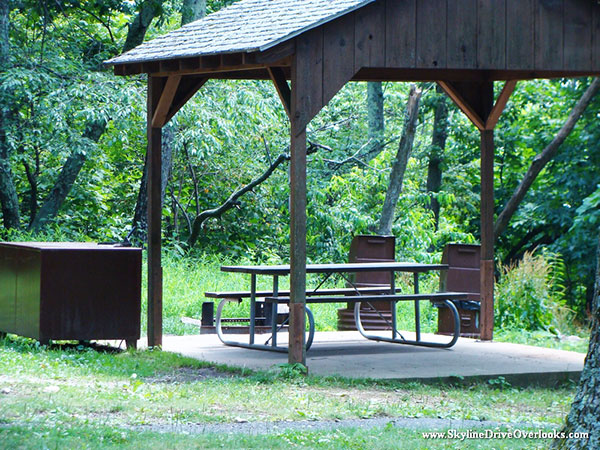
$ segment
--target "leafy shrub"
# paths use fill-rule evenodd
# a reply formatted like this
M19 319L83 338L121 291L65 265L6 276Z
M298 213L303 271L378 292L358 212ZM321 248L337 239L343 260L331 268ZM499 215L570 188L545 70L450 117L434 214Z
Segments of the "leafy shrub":
M495 323L496 327L502 329L517 329L530 331L541 330L547 330L557 334L557 328L564 329L568 320L569 312L565 307L562 299L561 274L564 270L564 265L558 257L544 254L536 255L532 252L527 252L519 263L503 267L500 281L496 284Z

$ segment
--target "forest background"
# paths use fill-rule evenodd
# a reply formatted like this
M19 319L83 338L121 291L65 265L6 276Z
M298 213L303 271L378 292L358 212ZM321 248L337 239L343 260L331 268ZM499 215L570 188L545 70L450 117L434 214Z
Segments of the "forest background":
M122 241L128 237L137 244L144 241L144 176L146 137L146 76L116 77L102 62L142 42L227 5L232 1L170 0L0 0L0 239ZM439 262L442 247L449 242L479 242L479 133L432 82L411 86L406 83L349 83L309 125L307 255L311 262L345 261L352 235L382 232L382 211L394 164L407 156L400 183L401 194L392 216L391 233L397 237L397 259ZM289 250L288 121L271 82L211 80L164 129L164 238L167 252L193 259L215 254L228 261L286 262ZM574 126L539 174L503 230L498 228L496 247L499 263L507 265L534 251L548 264L554 297L583 324L593 292L597 233L600 222L600 99L594 95L573 122L573 109L592 85L592 78L520 81L496 129L495 210L500 215L537 157L556 142L559 131L570 119ZM227 204L231 194L257 180L261 182Z

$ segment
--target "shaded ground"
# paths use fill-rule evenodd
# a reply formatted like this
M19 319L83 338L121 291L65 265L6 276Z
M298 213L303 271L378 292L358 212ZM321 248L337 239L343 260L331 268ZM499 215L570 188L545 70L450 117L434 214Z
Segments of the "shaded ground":
M212 424L153 424L138 426L134 428L141 431L149 431L163 433L181 433L192 434L215 433L268 434L287 432L291 430L298 431L311 431L334 430L345 428L354 428L369 429L379 427L387 427L391 426L404 429L423 430L446 430L453 429L457 430L474 429L525 429L538 428L548 431L560 428L555 425L543 423L503 423L492 421L460 420L425 418L373 418L371 419L362 419L297 421L257 422L247 422Z
M207 367L209 368L202 368L180 367L171 372L163 373L155 376L145 377L144 381L148 383L171 383L175 384L195 382L205 380L208 378L230 378L235 375L231 373L221 371L215 368Z

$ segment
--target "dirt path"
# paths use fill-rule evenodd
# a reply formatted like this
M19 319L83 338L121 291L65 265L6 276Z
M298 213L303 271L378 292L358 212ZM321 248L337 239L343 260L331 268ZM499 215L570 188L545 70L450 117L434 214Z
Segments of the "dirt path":
M534 428L549 431L560 427L556 424L542 423L505 423L490 421L425 418L375 418L371 419L357 419L310 421L247 422L235 423L195 424L152 424L133 427L136 431L149 431L163 433L184 433L189 434L212 433L237 433L254 435L263 434L276 434L288 431L318 431L352 427L367 429L392 425L399 428L429 431L430 430L445 430L454 429L458 430L507 428L514 429L529 429Z

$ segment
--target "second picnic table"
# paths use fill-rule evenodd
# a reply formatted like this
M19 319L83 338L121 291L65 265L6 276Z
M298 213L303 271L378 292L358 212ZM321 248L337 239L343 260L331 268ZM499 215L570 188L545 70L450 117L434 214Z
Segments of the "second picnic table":
M460 322L458 313L452 301L466 299L467 294L452 292L419 293L419 274L431 271L448 270L447 264L427 264L408 262L378 262L371 263L308 264L305 272L309 274L323 274L324 277L315 289L306 291L306 303L329 303L346 302L355 304L355 321L357 329L365 338L380 341L421 346L449 348L455 344L460 334ZM216 321L216 331L221 341L227 345L254 349L287 352L287 347L277 346L277 305L290 303L290 291L279 291L279 277L290 275L290 265L257 265L255 266L224 266L220 268L224 272L245 273L250 275L250 290L246 292L205 292L206 297L222 299L217 308ZM449 343L422 341L420 327L420 300L435 301L450 309L454 317L454 333ZM249 343L227 340L222 332L221 321L223 306L228 301L238 301L244 298L250 298ZM372 301L387 301L392 303L391 337L367 334L362 326L360 318L360 304ZM265 301L273 305L273 312L271 316L271 330L270 345L255 343L255 329L256 319L255 308L256 298L264 297ZM415 309L415 340L405 339L397 330L396 310L395 305L397 301L414 301ZM343 275L361 272L382 272L387 270L391 275L391 282L389 286L363 288L355 286L350 278ZM414 274L414 292L410 294L401 294L396 291L395 276L396 272L408 272ZM321 289L321 286L334 274L341 274L350 287L339 289ZM273 276L272 291L264 292L256 290L257 275ZM306 348L310 349L314 336L314 319L310 309L305 307L309 325L309 334L306 340Z

